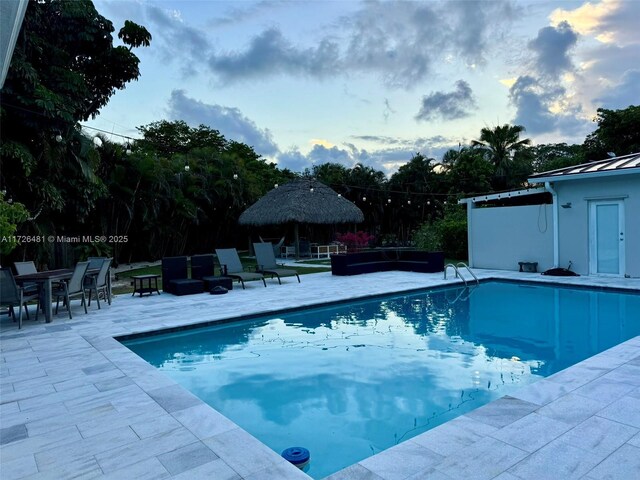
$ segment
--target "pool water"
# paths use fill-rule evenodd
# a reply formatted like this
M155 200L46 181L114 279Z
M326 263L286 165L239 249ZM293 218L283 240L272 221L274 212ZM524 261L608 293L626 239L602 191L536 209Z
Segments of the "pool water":
M403 441L630 338L640 334L640 295L634 294L491 281L469 290L450 288L378 298L312 309L125 341L125 345L277 452L298 445L311 451L311 461L305 471L314 478L323 477Z

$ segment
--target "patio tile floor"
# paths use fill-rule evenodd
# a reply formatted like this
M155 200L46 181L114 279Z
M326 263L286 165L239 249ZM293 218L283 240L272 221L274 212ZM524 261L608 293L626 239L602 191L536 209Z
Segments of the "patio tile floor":
M271 311L427 287L461 283L454 279L442 280L442 275L405 272L384 272L353 277L334 277L329 272L303 276L300 284L287 278L281 286L271 280L266 289L261 284L249 283L246 290L233 290L228 295L176 297L166 294L141 297L119 296L99 310L92 305L87 316L73 301L74 320L58 314L50 324L28 320L20 331L5 316L0 323L0 458L3 480L30 479L100 478L257 480L309 478L260 442L114 340L116 336ZM635 338L416 437L329 477L333 480L449 479L495 478L505 480L533 478L640 478L640 336ZM584 277L551 278L525 273L485 270L474 270L479 277L619 288L640 291L640 280Z

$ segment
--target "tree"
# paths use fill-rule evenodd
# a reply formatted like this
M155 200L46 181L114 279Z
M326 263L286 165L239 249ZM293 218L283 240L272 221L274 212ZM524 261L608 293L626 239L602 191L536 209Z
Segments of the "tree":
M28 212L22 204L9 201L5 201L5 196L4 192L0 192L0 255L5 255L9 253L16 247L18 243L15 237L17 226L28 218Z
M530 139L520 139L520 134L525 131L525 127L518 125L510 125L506 124L502 126L497 126L492 129L488 128L482 128L480 136L480 140L471 141L473 146L483 151L487 159L491 161L495 167L494 188L499 189L504 189L511 183L508 179L515 155L531 143Z
M585 139L584 146L586 161L606 159L611 154L618 156L640 152L640 106L630 106L626 109L618 110L598 109L594 121L598 123L598 128Z
M464 147L460 150L452 164L448 168L446 172L447 182L449 186L448 191L454 194L462 194L469 195L485 193L492 190L491 185L492 180L495 174L495 166L487 160L483 152L477 149Z
M562 168L583 163L585 162L584 151L582 145L568 145L565 143L558 143L554 144L543 144L532 147L531 152L533 156L533 170L538 173Z
M132 47L149 44L152 36L142 27L130 22L120 32L125 46L113 46L114 27L110 21L99 14L89 0L66 1L56 0L41 0L37 2L29 2L2 94L0 154L0 182L13 198L25 204L28 210L43 212L33 225L37 232L69 232L78 228L95 206L97 200L106 194L106 187L96 173L100 158L91 140L82 133L78 122L96 116L116 90L124 88L127 83L140 77L139 60L131 51Z

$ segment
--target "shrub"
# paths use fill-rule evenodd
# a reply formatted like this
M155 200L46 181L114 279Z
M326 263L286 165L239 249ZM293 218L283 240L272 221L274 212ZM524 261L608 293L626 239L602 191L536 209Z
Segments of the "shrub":
M336 240L346 245L349 250L360 249L370 246L375 240L374 236L362 231L357 231L356 233L348 232L343 234L339 233L336 234Z
M433 222L423 224L414 234L414 241L417 247L426 250L439 250L444 251L446 257L456 259L466 259L468 255L467 222L466 213L465 209L456 206L446 211L444 217Z

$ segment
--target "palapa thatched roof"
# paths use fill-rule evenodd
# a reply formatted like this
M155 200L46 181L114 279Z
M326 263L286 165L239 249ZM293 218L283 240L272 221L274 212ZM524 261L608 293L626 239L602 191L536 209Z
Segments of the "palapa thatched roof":
M312 178L302 177L291 181L270 191L242 213L239 219L239 224L256 226L291 223L327 224L346 223L358 223L364 221L364 216L361 210L351 202L340 196L329 187Z

